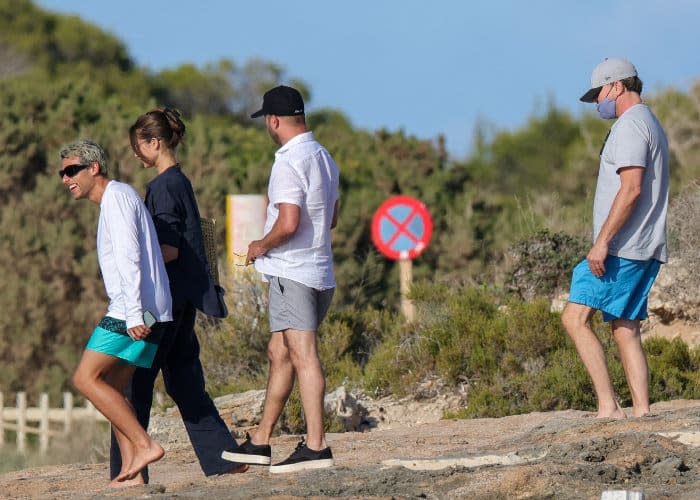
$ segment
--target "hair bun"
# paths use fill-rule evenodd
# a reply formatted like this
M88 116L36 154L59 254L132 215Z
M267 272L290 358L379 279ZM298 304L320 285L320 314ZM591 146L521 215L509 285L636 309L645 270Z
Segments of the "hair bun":
M170 114L174 116L176 118L180 120L181 116L180 112L176 109L168 107L164 107L162 110L163 113L167 115Z

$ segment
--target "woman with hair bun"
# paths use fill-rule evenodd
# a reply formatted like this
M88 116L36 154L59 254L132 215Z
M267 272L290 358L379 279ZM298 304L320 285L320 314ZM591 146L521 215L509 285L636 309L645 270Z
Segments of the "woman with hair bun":
M139 421L147 430L152 402L154 381L161 369L167 392L177 405L203 471L207 476L235 472L245 472L249 466L230 462L221 458L222 451L236 446L236 442L206 391L203 371L199 357L199 345L194 329L197 309L210 316L222 318L227 316L226 306L221 297L224 291L211 282L201 228L199 210L192 186L176 158L176 150L185 136L185 126L177 109L164 108L153 110L139 117L129 130L131 146L136 157L140 159L144 168L156 170L157 176L147 184L145 203L154 221L169 280L173 302L173 323L164 336L150 369L137 369L126 393L135 409ZM117 443L113 435L111 454L111 474L114 478L120 474L122 466ZM133 483L148 483L148 472L145 468Z

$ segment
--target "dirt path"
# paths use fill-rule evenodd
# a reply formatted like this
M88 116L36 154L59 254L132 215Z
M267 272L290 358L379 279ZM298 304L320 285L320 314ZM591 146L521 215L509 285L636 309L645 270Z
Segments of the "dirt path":
M330 434L328 438L338 464L335 468L314 472L272 476L263 468L252 468L247 474L205 478L201 473L191 448L185 444L172 445L165 458L151 468L152 485L114 490L102 490L107 472L107 464L80 464L27 469L0 475L0 497L73 499L94 498L214 498L219 499L339 497L344 498L599 498L604 490L635 490L644 492L646 500L658 498L700 499L700 401L673 401L652 405L653 416L619 421L594 419L591 413L576 411L537 413L494 419L482 419L399 425L363 433ZM280 436L273 441L273 461L287 455L297 442L297 436ZM413 470L421 466L433 470Z

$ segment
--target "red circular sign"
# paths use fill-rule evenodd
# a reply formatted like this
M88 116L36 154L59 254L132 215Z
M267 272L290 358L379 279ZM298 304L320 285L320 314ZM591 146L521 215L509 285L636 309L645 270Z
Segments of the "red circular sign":
M427 247L432 234L432 221L425 205L417 199L407 196L394 196L385 201L377 210L372 218L372 239L378 250L385 256L393 260L406 259L413 259L420 255Z

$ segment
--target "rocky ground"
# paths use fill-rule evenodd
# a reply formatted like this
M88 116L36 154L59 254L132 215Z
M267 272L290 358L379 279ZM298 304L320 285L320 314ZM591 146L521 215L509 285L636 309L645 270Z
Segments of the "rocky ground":
M433 409L421 411L417 405L409 412L397 413L395 408L374 408L386 416L380 425L370 431L333 434L327 436L338 464L334 468L313 472L271 476L263 467L252 468L247 474L204 478L189 445L177 439L166 442L168 449L165 458L151 467L152 485L117 490L105 489L107 464L78 464L27 469L0 475L0 497L73 499L94 498L205 498L228 499L271 498L581 498L599 499L605 490L643 491L646 498L700 499L700 401L673 401L653 404L652 415L644 418L620 420L597 419L590 413L572 410L521 415L495 419L453 420L435 420ZM273 460L285 457L296 446L297 436L280 436L273 440ZM408 415L413 415L413 420L431 420L420 423L409 422ZM171 416L173 426L178 426L178 416Z
M173 412L152 418L150 432L167 450L165 458L151 467L152 485L119 489L106 489L107 463L65 465L26 469L0 475L0 498L50 498L54 499L123 498L249 499L254 498L407 498L450 499L508 498L599 499L604 491L642 491L645 499L700 499L700 401L672 401L653 404L651 416L622 420L596 419L592 413L571 410L528 414L495 419L441 420L444 411L460 405L461 394L446 394L429 380L412 399L356 400L342 391L334 396L335 412L348 415L349 427L364 431L327 435L337 463L334 468L313 472L271 476L262 466L243 474L204 478L177 414ZM675 274L664 271L649 298L650 321L645 322L644 336L659 335L669 338L680 338L693 347L700 345L700 306L697 295L681 295L674 290ZM222 416L239 434L255 422L262 405L262 390L217 399ZM281 436L273 439L273 461L281 460L293 450L299 436Z

